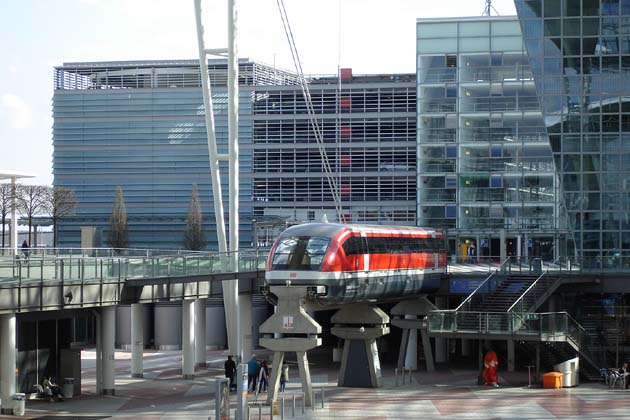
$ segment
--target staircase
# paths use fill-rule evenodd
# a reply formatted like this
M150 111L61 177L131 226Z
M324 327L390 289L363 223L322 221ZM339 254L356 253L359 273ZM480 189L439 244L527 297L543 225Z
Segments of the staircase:
M537 276L526 276L512 276L502 280L498 280L494 291L487 295L476 310L483 312L507 312L508 310L538 278Z
M518 275L509 274L502 278L501 273L505 273L504 265L508 260L494 272L489 275L455 310L431 312L428 317L428 332L433 335L447 335L452 337L514 339L531 343L536 341L544 343L541 349L541 365L549 368L554 365L579 355L581 359L580 371L586 379L596 379L599 375L599 364L590 350L591 338L584 328L566 312L548 313L537 313L538 308L547 300L562 283L560 277L552 276L547 271L538 276L534 276L529 273Z

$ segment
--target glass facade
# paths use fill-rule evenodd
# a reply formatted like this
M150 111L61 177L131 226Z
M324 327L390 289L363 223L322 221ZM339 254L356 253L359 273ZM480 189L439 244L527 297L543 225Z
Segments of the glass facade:
M202 97L197 61L70 63L55 69L53 105L53 163L54 185L74 189L78 203L76 213L60 222L60 246L79 246L81 226L102 227L105 244L116 184L123 187L128 217L130 247L181 248L192 183L198 184L210 250L217 247ZM415 74L397 75L353 75L345 68L340 77L309 77L312 101L321 129L328 161L339 189L344 221L407 225L415 224L416 196L416 93ZM337 219L319 148L300 87L294 75L243 59L239 70L240 88L239 113L241 246L250 246L254 241L253 225L289 221L321 220L324 212L331 222ZM213 92L216 130L220 153L227 153L227 76L225 60L210 60L209 69ZM224 206L227 212L227 163L222 163Z
M60 246L80 246L80 226L93 226L103 229L102 243L105 247L116 186L120 185L123 189L128 219L130 247L179 249L183 246L183 234L193 182L198 185L209 249L217 249L212 192L198 61L179 62L89 63L66 64L55 69L55 89L53 99L53 165L54 185L71 188L75 192L77 203L75 214L62 220L60 224ZM252 85L259 82L259 69L252 63L242 63L241 70L239 141L241 150L240 163L240 235L242 246L252 246L252 195L251 142ZM209 64L212 80L216 130L220 153L227 153L227 90L225 84L226 67L225 61ZM224 207L227 213L228 198L227 163L222 163L222 184Z
M563 200L567 207L569 223L575 234L576 253L594 267L609 268L628 268L630 262L630 0L516 0L516 6L545 118L545 124L559 177Z
M450 251L458 254L468 244L476 242L479 256L517 255L555 257L566 248L567 233L557 190L557 179L544 121L517 17L482 17L480 18L420 19L417 24L418 154L418 224L448 229Z

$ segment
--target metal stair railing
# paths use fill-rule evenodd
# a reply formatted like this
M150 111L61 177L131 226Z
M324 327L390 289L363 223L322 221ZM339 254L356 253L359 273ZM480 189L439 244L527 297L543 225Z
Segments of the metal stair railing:
M597 363L597 359L596 355L592 354L590 350L590 342L591 338L587 331L569 314L567 314L567 341L575 350L579 352L580 356L584 359L596 369L602 368L601 364Z
M547 270L540 275L507 310L507 312L515 312L522 315L533 312L538 308L549 295L553 292L561 280L558 278L549 277L549 271Z
M509 257L489 275L484 280L467 298L462 301L458 307L453 310L448 310L453 312L464 311L473 311L477 305L483 302L491 292L495 290L497 281L495 275L498 273L504 273L505 267L509 264L511 257Z

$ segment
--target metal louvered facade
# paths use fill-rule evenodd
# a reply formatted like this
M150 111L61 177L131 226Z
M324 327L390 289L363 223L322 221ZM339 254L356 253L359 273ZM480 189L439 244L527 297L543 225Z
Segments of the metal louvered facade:
M60 222L60 246L79 246L81 225L101 228L105 245L116 185L123 187L129 227L129 247L181 248L192 183L197 183L201 200L209 249L217 249L199 71L195 60L93 63L71 63L55 68L53 106L53 165L54 185L74 189L78 204L75 214ZM352 76L346 69L341 85L337 76L308 77L314 107L321 126L330 164L340 191L344 221L415 225L416 181L416 100L415 75ZM295 75L242 58L239 72L240 88L239 113L241 246L250 246L254 243L253 224L265 220L318 221L325 212L330 221L335 220L334 204L301 91ZM216 130L220 153L227 153L227 66L225 60L209 60L209 70L213 93ZM222 190L227 196L227 165L223 165Z

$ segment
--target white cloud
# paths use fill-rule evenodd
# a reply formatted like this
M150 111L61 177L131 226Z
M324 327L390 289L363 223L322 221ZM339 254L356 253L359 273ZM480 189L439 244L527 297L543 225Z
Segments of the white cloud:
M10 123L14 129L24 129L30 127L32 120L32 111L25 101L19 96L7 92L0 97L0 106L8 118Z

